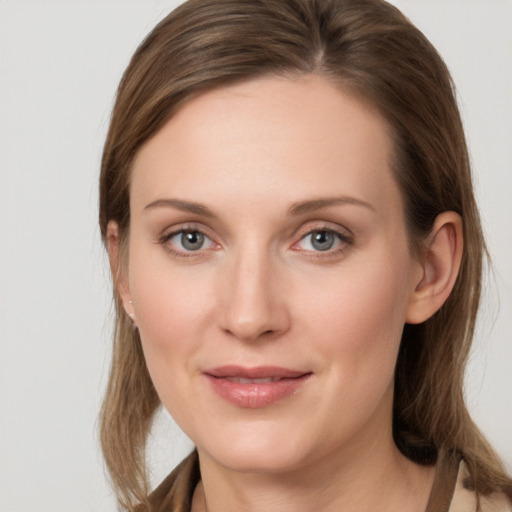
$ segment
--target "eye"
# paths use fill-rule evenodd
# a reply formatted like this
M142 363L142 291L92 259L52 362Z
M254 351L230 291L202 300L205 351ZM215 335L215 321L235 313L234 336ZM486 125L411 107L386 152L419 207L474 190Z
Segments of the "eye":
M214 248L218 246L206 235L199 230L191 229L182 229L182 230L168 234L163 238L162 243L172 252L177 254L184 253L191 253L203 250Z
M317 229L312 231L311 231L301 238L302 239L296 244L294 248L306 251L319 252L333 252L350 242L349 238L331 229Z

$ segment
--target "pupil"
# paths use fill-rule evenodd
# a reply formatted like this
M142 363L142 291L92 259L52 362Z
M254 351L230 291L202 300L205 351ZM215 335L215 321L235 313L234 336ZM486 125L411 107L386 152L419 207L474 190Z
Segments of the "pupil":
M185 249L194 251L195 250L199 250L202 246L204 241L204 237L201 233L195 232L186 232L182 234L182 244Z
M332 232L326 231L318 231L313 233L312 240L312 244L314 248L320 251L325 251L330 249L334 244L334 237Z

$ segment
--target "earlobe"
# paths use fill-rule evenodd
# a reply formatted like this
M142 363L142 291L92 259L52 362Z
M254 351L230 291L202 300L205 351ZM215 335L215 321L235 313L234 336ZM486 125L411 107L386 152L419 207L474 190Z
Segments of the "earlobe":
M125 309L126 313L132 320L135 325L135 318L128 280L126 275L125 262L123 262L123 258L119 228L118 224L114 221L110 221L107 226L107 246L111 271L113 278L114 286L120 301Z
M423 255L421 278L414 285L414 289L411 294L406 315L406 322L413 324L421 323L429 318L442 306L449 296L456 281L461 262L463 245L462 220L457 213L449 211L439 214L436 219L432 230L428 238Z

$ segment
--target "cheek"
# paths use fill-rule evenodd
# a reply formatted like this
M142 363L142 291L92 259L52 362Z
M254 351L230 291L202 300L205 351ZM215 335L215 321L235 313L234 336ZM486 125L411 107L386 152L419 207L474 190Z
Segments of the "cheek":
M200 346L201 334L206 325L211 325L212 307L212 294L208 288L203 271L198 268L191 271L177 272L169 263L167 255L152 255L142 251L138 252L135 246L130 256L130 290L147 365L155 385L160 395L162 384L168 388L169 379L178 379L182 373L189 371L190 357Z
M392 378L404 323L409 292L407 260L390 258L386 265L385 259L378 259L379 265L372 265L368 262L336 272L323 282L318 282L316 286L304 283L312 291L302 303L299 315L311 331L318 331L318 348L326 353L334 365L338 366L339 379L367 382L370 389L372 379L380 379L385 382Z

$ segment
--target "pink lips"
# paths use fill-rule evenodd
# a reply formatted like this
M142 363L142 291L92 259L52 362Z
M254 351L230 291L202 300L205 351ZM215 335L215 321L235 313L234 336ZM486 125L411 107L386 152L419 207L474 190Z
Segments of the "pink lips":
M238 366L224 366L208 370L203 373L208 379L215 392L223 398L234 405L246 408L261 408L274 403L296 392L312 374L279 367L267 366L249 368Z

